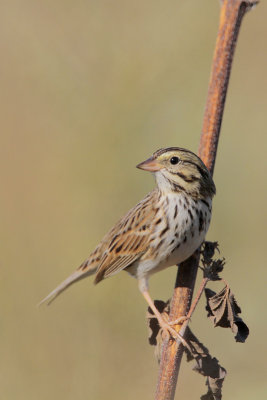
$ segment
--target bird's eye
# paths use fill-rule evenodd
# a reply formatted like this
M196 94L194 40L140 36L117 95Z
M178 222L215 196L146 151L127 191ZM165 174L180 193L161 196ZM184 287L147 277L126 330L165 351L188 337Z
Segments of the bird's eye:
M179 162L179 158L175 156L174 156L170 159L170 163L173 165L175 165Z

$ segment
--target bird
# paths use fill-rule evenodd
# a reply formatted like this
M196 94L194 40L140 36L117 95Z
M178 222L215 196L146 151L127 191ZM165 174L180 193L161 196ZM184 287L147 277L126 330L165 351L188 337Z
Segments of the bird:
M148 280L151 275L173 265L179 264L187 259L197 250L204 240L210 223L212 210L212 200L216 190L211 174L201 159L191 151L180 147L170 147L157 150L151 157L137 165L139 169L150 172L154 175L156 183L155 188L124 216L112 228L103 238L95 249L89 256L75 271L40 302L50 304L60 294L72 284L95 273L95 284L124 270L137 279L140 291L155 315L162 329L172 336L177 332L171 328L171 323L165 320L155 306L149 292Z

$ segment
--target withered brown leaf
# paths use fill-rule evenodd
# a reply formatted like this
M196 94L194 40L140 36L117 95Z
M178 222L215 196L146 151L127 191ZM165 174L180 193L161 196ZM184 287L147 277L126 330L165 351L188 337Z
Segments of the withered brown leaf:
M241 310L237 303L235 298L229 286L227 284L218 294L210 289L205 289L205 293L207 302L206 309L208 312L208 316L212 321L215 327L218 326L225 328L230 328L235 335L235 340L238 342L245 342L245 341L249 334L249 329L245 323L243 322L242 318L237 315L241 313Z
M186 347L185 350L187 357L187 361L195 360L196 364L192 369L197 372L206 377L206 385L208 386L208 390L205 395L201 396L201 400L220 400L222 397L222 387L226 374L226 370L221 366L216 358L211 356L208 350L197 338L192 332L189 327L187 329L185 338L191 350L190 352Z
M224 258L220 259L213 259L216 249L219 253L219 249L218 242L213 242L205 241L203 244L201 251L201 260L202 268L200 265L200 267L203 271L204 278L208 278L210 280L214 281L221 280L219 273L222 272L225 264L225 260Z
M212 260L214 256L216 249L219 253L219 247L218 242L215 242L205 241L202 246L201 249L201 254L203 258L203 262L206 264L209 264Z

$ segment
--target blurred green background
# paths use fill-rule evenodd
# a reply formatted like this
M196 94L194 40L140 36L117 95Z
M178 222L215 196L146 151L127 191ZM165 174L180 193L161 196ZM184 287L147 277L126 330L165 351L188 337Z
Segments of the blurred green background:
M48 0L44 2L14 0L1 3L0 23L1 39L0 88L1 139L0 152L1 209L0 304L0 397L5 400L58 399L153 399L158 369L152 348L147 345L146 306L134 280L123 273L95 287L89 279L75 285L51 307L35 308L38 302L81 263L115 221L149 191L154 185L151 175L135 169L135 165L161 146L182 146L197 152L219 14L219 1L160 1ZM267 335L266 308L266 157L267 63L266 40L266 3L262 3L245 17L240 34L230 82L215 171L217 194L214 203L214 213L208 239L219 241L221 253L228 260L223 277L229 282L242 308L244 319L252 330L246 344L236 344L230 330L214 329L206 317L203 299L193 319L191 327L228 372L223 391L225 398L239 399L262 398L266 395L266 367L263 355ZM204 379L191 371L192 365L183 363L176 398L197 399L205 390ZM176 271L175 267L153 277L150 281L152 297L168 299L172 294Z

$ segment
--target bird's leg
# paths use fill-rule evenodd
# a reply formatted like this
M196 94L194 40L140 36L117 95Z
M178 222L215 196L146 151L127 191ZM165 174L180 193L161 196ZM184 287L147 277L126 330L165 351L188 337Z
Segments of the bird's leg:
M188 344L182 336L172 328L172 324L165 320L155 306L153 301L150 296L148 291L143 291L142 293L145 299L149 305L158 321L163 331L170 335L175 340L179 339L185 347L188 347ZM185 317L181 317L182 319Z
M163 318L161 314L157 309L153 301L150 296L148 289L147 281L141 280L139 282L139 287L142 294L153 312L159 323L159 324L163 330L165 332L169 335L174 339L180 339L184 346L188 347L188 345L181 335L172 328L170 323Z

